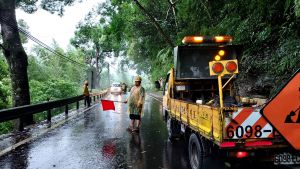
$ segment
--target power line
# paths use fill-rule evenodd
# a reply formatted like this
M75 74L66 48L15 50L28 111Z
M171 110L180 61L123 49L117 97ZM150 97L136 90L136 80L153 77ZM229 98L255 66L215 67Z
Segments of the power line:
M106 63L110 65L109 66L113 68L114 70L119 71L120 71L120 70L108 62ZM123 72L128 72L128 70L123 70Z
M113 66L111 66L113 65L107 62L109 65L111 67L117 71L119 70L117 69Z
M52 53L61 58L78 65L79 66L87 67L89 66L80 63L60 53L56 51L41 41L30 34L29 32L22 28L17 26L14 26L11 21L9 21L6 19L0 16L0 20L3 22L7 23L7 25L13 29L18 30L18 32L20 32L30 39L34 42L41 46Z
M20 28L19 29L21 33L22 33L33 41L47 50L63 59L64 59L78 65L86 67L86 65L84 65L78 62L73 60L62 54L56 51L47 45L31 35L26 31L24 29Z

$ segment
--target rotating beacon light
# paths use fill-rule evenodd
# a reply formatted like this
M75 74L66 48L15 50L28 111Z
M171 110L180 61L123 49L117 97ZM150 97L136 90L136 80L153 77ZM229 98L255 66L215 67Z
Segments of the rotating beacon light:
M185 36L182 41L182 43L188 45L193 44L195 45L205 43L217 44L230 43L232 42L232 37L230 36L224 35L226 36L211 36L213 37L209 36Z

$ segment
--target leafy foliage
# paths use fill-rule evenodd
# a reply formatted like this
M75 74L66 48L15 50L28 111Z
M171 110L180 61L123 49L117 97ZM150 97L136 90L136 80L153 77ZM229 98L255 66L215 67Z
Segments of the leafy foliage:
M294 0L282 1L278 0L274 1L269 0L263 1L258 0L252 1L248 0L242 1L228 0L230 1L205 1L191 0L177 1L172 5L167 1L161 1L139 0L142 5L155 19L176 44L180 45L182 38L187 35L204 35L208 36L221 35L233 35L235 44L244 44L244 54L240 61L240 80L237 82L245 95L254 94L259 94L267 96L273 95L280 87L284 81L288 79L294 71L300 67L299 54L299 34L300 36L299 8L300 4L298 0ZM172 50L163 40L161 36L151 22L137 6L133 1L119 0L110 0L111 4L102 9L101 15L106 19L107 27L112 34L118 35L119 41L113 41L113 43L120 43L129 59L133 60L138 71L150 74L153 81L157 80L159 76L164 76L173 63ZM245 90L249 84L250 90Z
M5 60L4 61L4 57L0 55L0 109L7 108L9 107L9 104L11 100L10 96L11 92L10 85L10 80L8 76L9 75L8 68L8 67Z
M37 46L34 50L35 51L34 56L29 56L29 64L28 71L30 83L30 87L31 99L33 103L50 100L60 99L77 95L81 93L81 85L83 81L86 77L85 67L75 66L71 63L66 61L60 57L49 52L42 48ZM54 43L54 48L61 53L68 56L68 57L78 61L83 60L83 55L81 51L75 50L70 50L66 53ZM40 58L40 61L36 59L36 58Z
M0 123L0 134L8 133L9 132L13 130L13 125L12 121L8 121L6 122Z
M9 108L12 102L11 97L11 89L8 67L3 55L0 52L0 109L2 109ZM6 133L12 130L13 128L12 122L11 121L7 121L9 122L0 123L0 134L2 133Z
M73 96L80 94L75 86L78 86L78 84L75 84L67 80L57 79L52 79L44 82L33 80L30 81L30 91L33 103L42 102L40 101L55 100Z

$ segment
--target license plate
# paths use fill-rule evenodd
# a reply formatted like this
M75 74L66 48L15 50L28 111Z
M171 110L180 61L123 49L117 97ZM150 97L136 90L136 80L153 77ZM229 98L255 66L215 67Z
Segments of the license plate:
M300 156L299 154L295 155L297 154L286 153L282 153L280 154L275 154L274 159L274 165L291 165L300 164Z

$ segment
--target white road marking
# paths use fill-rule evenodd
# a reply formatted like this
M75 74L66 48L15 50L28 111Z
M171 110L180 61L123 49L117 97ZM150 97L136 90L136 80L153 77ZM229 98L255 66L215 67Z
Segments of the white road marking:
M25 144L37 138L54 129L68 121L76 117L77 114L75 114L73 115L68 117L68 119L63 120L57 123L49 128L48 128L37 134L23 140L5 149L0 152L0 157L13 150L20 146ZM91 109L97 105L98 104L100 103L97 103L86 109L81 113L83 113Z

